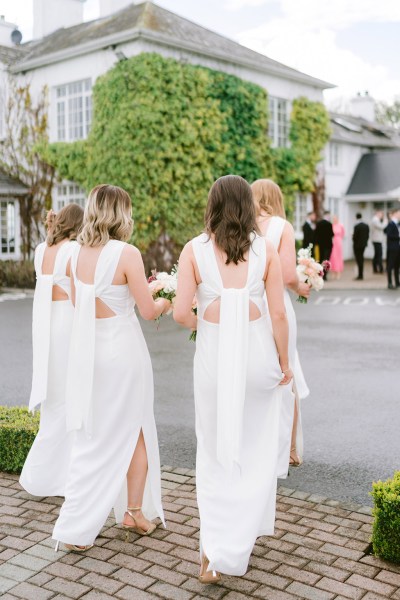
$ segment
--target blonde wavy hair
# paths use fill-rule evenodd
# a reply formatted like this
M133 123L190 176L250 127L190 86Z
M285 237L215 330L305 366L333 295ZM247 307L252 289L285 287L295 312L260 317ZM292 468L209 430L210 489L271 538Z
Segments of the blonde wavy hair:
M47 233L46 242L48 246L55 245L66 239L71 240L76 240L79 233L82 227L84 212L82 208L77 203L71 203L63 207L57 214L52 210L48 211L45 222L47 229Z
M259 179L252 183L251 187L257 215L260 215L261 210L272 216L279 216L285 219L286 215L284 207L284 201L282 192L279 186L275 182L270 179Z
M78 238L79 243L86 246L97 246L104 245L111 239L126 241L130 240L133 230L133 220L131 215L132 207L131 199L129 195L126 191L119 187L107 184L102 184L93 188L89 194L85 209L83 228Z

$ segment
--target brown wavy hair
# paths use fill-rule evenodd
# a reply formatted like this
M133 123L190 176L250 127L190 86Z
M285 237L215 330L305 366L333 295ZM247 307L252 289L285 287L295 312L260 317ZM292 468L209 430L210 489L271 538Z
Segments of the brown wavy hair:
M77 203L70 203L62 208L57 214L53 210L48 211L46 218L47 233L46 242L48 246L54 245L66 239L71 240L76 240L82 227L84 212L82 208Z
M284 201L282 192L279 186L271 179L258 179L251 186L257 214L258 215L262 209L264 211L269 215L274 216L279 216L285 219L286 217L284 206Z
M245 255L251 245L251 233L258 232L255 209L250 185L242 177L234 175L227 175L218 179L210 189L205 217L205 225L208 235L214 234L216 245L227 254L226 264L233 263L237 265L239 261L245 261Z
M83 245L92 246L97 246L106 244L111 239L125 241L129 240L133 232L132 207L131 199L128 193L120 187L108 184L102 184L93 188L89 194L88 200L85 208L83 229L78 238L78 242Z

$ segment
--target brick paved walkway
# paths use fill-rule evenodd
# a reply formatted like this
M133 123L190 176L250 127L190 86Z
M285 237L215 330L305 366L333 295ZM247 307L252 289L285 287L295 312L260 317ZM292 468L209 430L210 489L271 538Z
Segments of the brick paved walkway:
M0 594L4 600L61 600L74 599L97 600L148 600L152 599L197 600L204 598L231 600L243 600L248 597L275 600L342 600L347 599L362 600L400 600L400 568L367 555L371 525L370 508L345 504L285 488L279 488L275 537L258 539L247 574L242 578L225 577L219 586L203 586L198 581L198 531L199 523L195 497L195 482L192 471L163 467L164 506L168 523L167 531L159 527L149 539L132 535L130 544L124 541L124 532L109 521L103 529L94 548L83 555L61 551L56 554L50 536L61 502L60 498L34 499L21 490L16 476L0 473Z

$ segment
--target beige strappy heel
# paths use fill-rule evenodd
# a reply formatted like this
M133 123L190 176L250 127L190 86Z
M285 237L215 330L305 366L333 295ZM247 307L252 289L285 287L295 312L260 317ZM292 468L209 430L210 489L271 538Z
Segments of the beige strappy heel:
M303 461L302 459L297 453L296 447L295 446L291 448L290 453L290 459L289 466L296 467L298 467L302 465ZM296 457L298 458L294 458L294 454Z
M204 584L212 584L218 583L221 579L221 574L216 571L207 571L208 566L209 562L208 558L203 554L201 561L200 572L199 577L199 581Z
M82 553L92 548L93 548L94 544L92 544L84 546L79 546L71 544L64 544L65 547L69 550ZM58 552L60 542L58 540L55 548L55 552Z
M125 513L129 515L132 519L136 525L130 525L122 524L122 526L126 531L126 542L129 538L129 532L132 531L142 536L148 536L152 534L158 525L152 522L147 530L144 530L136 524L136 517L132 513L132 511L135 512L141 511L142 507L128 507Z

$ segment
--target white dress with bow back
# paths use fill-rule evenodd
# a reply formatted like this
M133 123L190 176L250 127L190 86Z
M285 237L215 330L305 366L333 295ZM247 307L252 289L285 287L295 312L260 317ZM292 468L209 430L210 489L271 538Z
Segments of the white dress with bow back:
M71 288L70 279L66 274L67 264L78 243L68 241L59 246L57 253L52 274L44 274L42 270L44 255L47 246L46 242L39 244L35 251L35 269L37 279L33 303L32 337L33 345L33 374L29 407L32 412L40 406L40 428L28 455L20 477L20 483L29 494L40 496L64 496L71 445L73 435L67 434L66 427L65 400L66 377L70 340L73 318L73 306L70 299ZM65 300L52 301L53 286L59 286L69 297Z
M309 390L306 383L300 362L297 350L297 323L296 316L288 290L286 288L284 294L285 305L289 328L289 365L293 373L293 385L285 386L282 399L280 419L280 433L278 467L278 478L286 478L289 466L291 441L294 413L295 402L297 403L298 413L298 417L296 443L296 450L299 455L303 457L303 436L301 418L300 401L309 395ZM284 228L287 221L281 217L273 216L270 220L265 236L274 246L278 252Z
M255 235L249 253L247 282L243 289L225 289L216 258L213 243L205 233L191 241L201 280L196 292L198 305L198 323L194 372L197 448L196 471L197 496L201 522L200 535L201 551L210 559L209 569L232 575L242 575L246 572L250 555L257 537L263 535L273 535L276 499L276 470L278 446L279 410L282 376L274 340L267 321L264 275L266 263L266 244L264 239ZM207 309L215 301L220 301L220 316L218 325L204 319ZM255 320L249 320L250 302L256 306L260 316Z
M162 506L159 451L153 411L153 372L148 349L135 312L135 302L127 285L116 285L112 283L125 243L111 239L104 247L98 257L93 284L86 284L79 280L79 247L70 261L76 289L76 298L67 383L67 430L76 432L66 487L65 500L53 532L53 538L67 544L84 545L92 544L113 508L117 522L121 522L127 506L127 493L126 476L141 429L144 436L148 461L148 471L143 500L143 513L149 520L158 517L164 522ZM96 318L96 297L100 300L116 315L108 318Z

